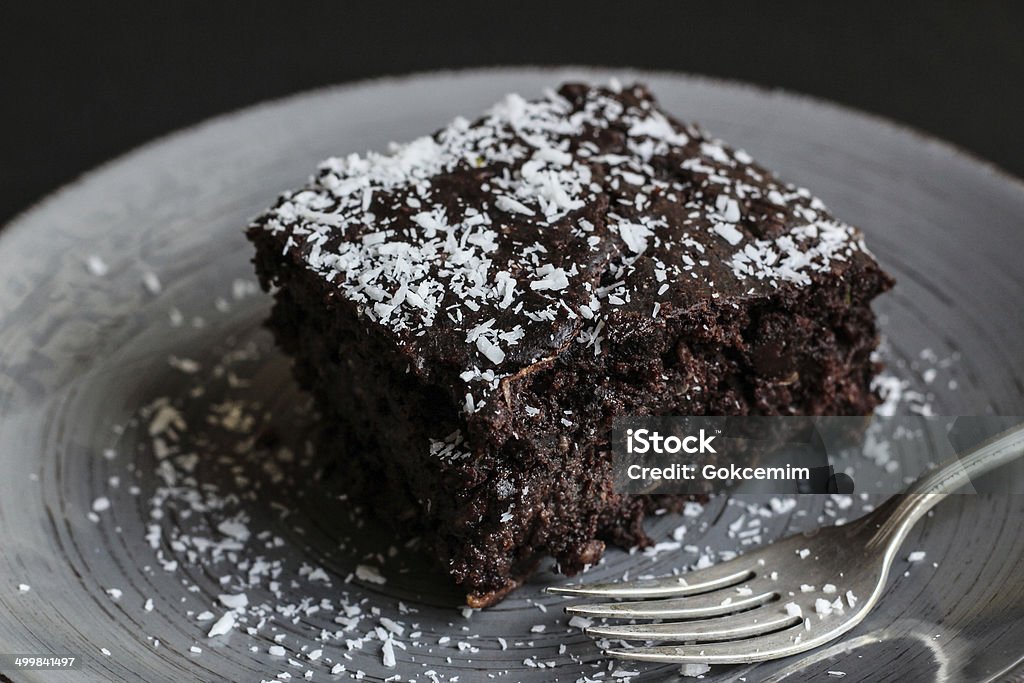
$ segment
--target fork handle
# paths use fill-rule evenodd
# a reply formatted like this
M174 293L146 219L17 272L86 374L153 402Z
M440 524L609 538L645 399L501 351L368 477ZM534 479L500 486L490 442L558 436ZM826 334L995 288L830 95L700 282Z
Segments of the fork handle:
M872 519L884 519L878 526L868 545L890 544L893 549L897 548L917 521L943 499L976 477L1012 461L1024 454L1024 423L1021 423L977 445L964 455L951 458L936 469L918 479L903 493L892 497L881 505Z

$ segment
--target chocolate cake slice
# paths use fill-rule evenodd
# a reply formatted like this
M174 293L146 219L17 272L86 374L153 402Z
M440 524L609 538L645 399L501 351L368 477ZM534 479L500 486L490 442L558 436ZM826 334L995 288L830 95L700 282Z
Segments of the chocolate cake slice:
M459 118L437 133L381 153L328 159L305 187L285 194L248 228L260 280L277 298L269 325L294 364L298 381L315 396L344 466L382 513L410 534L420 534L475 607L493 604L522 582L547 555L568 575L598 561L607 543L646 544L641 523L651 501L611 490L610 423L618 415L865 414L877 403L871 388L876 330L869 302L892 285L852 227L837 220L809 192L780 180L745 154L662 112L644 87L567 85L536 102L510 95L474 122Z

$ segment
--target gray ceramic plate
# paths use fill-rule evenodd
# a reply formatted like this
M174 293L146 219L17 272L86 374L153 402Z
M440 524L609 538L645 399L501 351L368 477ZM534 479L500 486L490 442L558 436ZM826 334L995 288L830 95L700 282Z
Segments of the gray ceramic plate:
M565 621L561 599L541 595L542 586L560 580L547 572L492 610L463 615L451 591L404 539L378 528L333 491L344 467L325 472L303 443L308 410L261 325L270 299L254 289L242 226L281 190L300 184L322 156L382 147L435 129L457 114L477 112L510 90L532 95L580 72L519 69L418 76L323 90L225 116L144 147L63 189L4 229L0 239L0 653L78 654L80 671L5 673L17 681L259 681L284 673L324 681L362 671L368 680L561 680L663 680L679 669L604 662L593 643ZM890 373L903 382L900 411L928 406L938 414L1023 413L1024 186L981 162L881 120L800 97L678 75L643 74L668 109L709 129L822 196L838 215L860 226L899 286L879 303ZM707 675L714 680L811 680L841 670L848 680L991 680L1014 670L1024 653L1023 496L960 496L941 505L913 534L906 548L927 551L926 562L898 565L878 609L840 643L798 658L750 667L718 667ZM803 497L793 509L767 514L768 500L737 497L651 523L653 535L667 542L682 524L681 547L649 555L612 551L589 579L659 573L812 526L821 518L857 516L865 501ZM226 635L206 636L227 611L216 596L242 593L249 600Z

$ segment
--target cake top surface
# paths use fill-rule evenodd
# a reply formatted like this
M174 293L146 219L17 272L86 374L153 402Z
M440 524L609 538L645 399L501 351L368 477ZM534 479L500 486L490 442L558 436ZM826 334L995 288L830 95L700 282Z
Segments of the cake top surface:
M644 86L569 84L535 102L511 94L473 123L460 117L436 134L392 147L388 154L369 153L325 160L307 186L285 194L254 225L279 239L284 255L314 272L367 320L393 338L421 372L442 372L457 379L467 413L481 410L503 380L576 344L592 347L596 356L615 327L639 318L653 323L703 305L735 305L738 300L770 296L775 289L806 287L819 274L839 270L858 254L866 254L859 231L834 219L820 200L805 190L779 180L745 154L662 112Z

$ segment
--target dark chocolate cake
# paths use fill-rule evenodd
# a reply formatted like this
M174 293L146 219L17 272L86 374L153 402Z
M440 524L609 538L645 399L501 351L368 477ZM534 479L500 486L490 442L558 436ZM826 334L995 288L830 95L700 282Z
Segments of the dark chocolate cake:
M625 545L648 543L641 524L650 501L611 490L610 421L618 415L866 414L874 408L872 351L878 341L870 301L892 285L853 228L835 219L810 192L782 181L745 154L660 111L645 87L568 85L536 102L511 95L474 122L459 118L439 132L381 154L328 159L305 188L286 193L248 228L260 280L277 293L270 326L345 451L340 456L383 515L423 538L475 607L493 604L522 582L544 556L554 557L560 570L570 575L599 560L607 541Z

